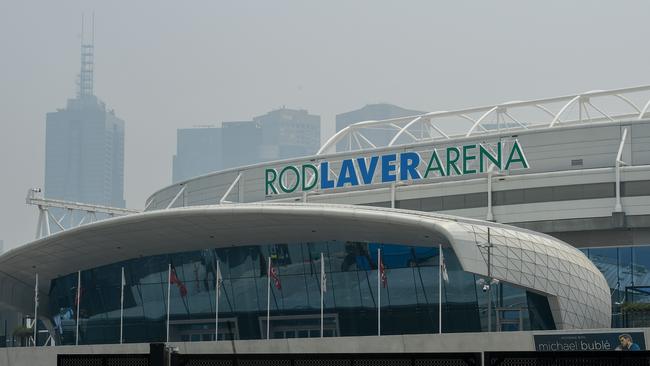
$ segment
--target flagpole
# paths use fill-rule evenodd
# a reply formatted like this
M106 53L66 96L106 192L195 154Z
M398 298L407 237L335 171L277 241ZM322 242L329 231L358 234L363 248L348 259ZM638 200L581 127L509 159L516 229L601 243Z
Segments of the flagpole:
M35 284L34 305L34 318L33 327L34 347L38 346L37 345L37 322L38 317L37 315L39 302L38 295L38 273L36 273L35 280Z
M124 267L121 267L121 288L120 309L120 344L124 343L123 342L123 325L124 303L124 296L125 278Z
M171 281L171 263L169 263L168 266L168 276L167 297L167 307L166 328L166 341L168 344L169 340L169 331L170 313L170 309Z
M80 304L81 298L80 300L81 292L81 272L79 269L78 274L77 294L76 301L77 301L76 308L76 332L75 341L77 346L79 343L79 321L80 317L79 314L80 308Z
M270 339L270 302L271 280L271 258L269 255L268 259L267 286L267 319L266 336L267 340Z
M320 335L322 339L325 336L323 335L324 329L324 296L325 276L325 272L324 257L322 251L321 254L321 290L320 323Z
M380 312L381 306L381 254L381 250L379 247L377 250L377 290L378 288L377 294L378 302L377 300L378 307L377 305L378 321L378 336L382 335L381 334L381 310Z
M216 293L215 296L215 341L218 341L218 329L219 311L220 279L220 263L218 259L217 260L217 271L216 275L215 288Z
M439 280L438 293L439 307L438 311L439 319L439 334L443 333L442 332L442 268L443 264L442 253L442 247L443 246L439 245L439 261L438 282Z

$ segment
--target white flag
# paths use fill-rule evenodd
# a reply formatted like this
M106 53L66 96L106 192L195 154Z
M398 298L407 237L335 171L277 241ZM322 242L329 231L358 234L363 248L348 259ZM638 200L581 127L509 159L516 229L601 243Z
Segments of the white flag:
M449 279L446 264L444 258L443 252L444 251L440 250L440 268L442 275L443 280L447 283L449 282Z

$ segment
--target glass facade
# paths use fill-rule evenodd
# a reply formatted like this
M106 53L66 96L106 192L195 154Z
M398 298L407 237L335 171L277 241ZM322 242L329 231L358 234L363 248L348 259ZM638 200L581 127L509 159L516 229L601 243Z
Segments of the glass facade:
M118 343L120 330L121 272L124 267L125 277L123 329L125 342L145 342L164 341L166 336L168 265L173 267L170 308L170 341L214 340L217 260L223 280L219 303L219 339L261 339L266 337L266 321L268 281L268 258L272 259L273 267L277 270L278 286L271 280L270 307L270 338L320 337L320 258L322 252L325 259L326 283L324 301L324 336L360 336L377 334L377 249L381 248L387 282L380 290L382 335L438 333L438 248L360 242L324 241L304 243L252 245L187 252L139 258L81 272L79 315L79 344ZM445 247L444 252L449 281L443 283L443 332L474 332L487 330L487 296L477 284L479 276L462 271L452 250ZM492 330L534 330L555 328L547 298L502 281L492 292ZM76 326L77 272L52 280L49 306L62 344L75 344Z
M622 310L625 303L650 303L650 245L640 245L638 246L629 246L586 248L581 249L603 274L611 289L612 313L612 327L625 327L633 325L625 321Z

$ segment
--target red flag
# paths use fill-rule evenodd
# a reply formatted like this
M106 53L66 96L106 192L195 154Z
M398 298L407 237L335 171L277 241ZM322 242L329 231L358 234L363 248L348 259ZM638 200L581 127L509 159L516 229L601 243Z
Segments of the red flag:
M270 276L273 280L274 282L274 286L279 290L283 289L282 288L281 283L279 277L277 268L275 267L271 264L269 277Z
M175 285L179 288L179 292L182 298L186 296L188 292L187 288L183 282L177 277L175 269L173 266L170 275L170 283Z
M380 277L381 279L382 287L386 288L387 286L387 277L385 269L381 256L381 254L380 253L378 259L379 265Z

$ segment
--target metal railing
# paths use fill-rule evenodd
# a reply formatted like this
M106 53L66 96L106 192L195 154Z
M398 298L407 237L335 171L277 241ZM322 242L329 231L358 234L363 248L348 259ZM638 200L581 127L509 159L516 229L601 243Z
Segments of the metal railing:
M90 204L51 199L40 197L41 189L37 188L32 188L27 191L26 204L37 206L39 210L39 215L35 238L38 239L42 237L52 235L51 222L61 231L76 227L84 224L93 222L98 220L97 214L103 214L109 217L120 216L141 212L138 210ZM74 217L75 213L81 213L79 221ZM51 209L57 209L58 215L52 212Z
M603 91L599 90L573 95L526 101L513 101L495 105L463 109L452 111L439 111L406 117L375 121L365 121L352 124L344 128L325 142L316 154L320 155L335 152L337 145L343 148L338 151L352 151L430 141L442 141L457 137L468 137L482 134L505 131L520 131L532 128L551 128L562 125L607 121L621 121L633 119L641 119L650 116L650 85ZM365 133L372 130L376 133ZM450 126L454 129L452 133ZM375 137L381 135L380 139Z

